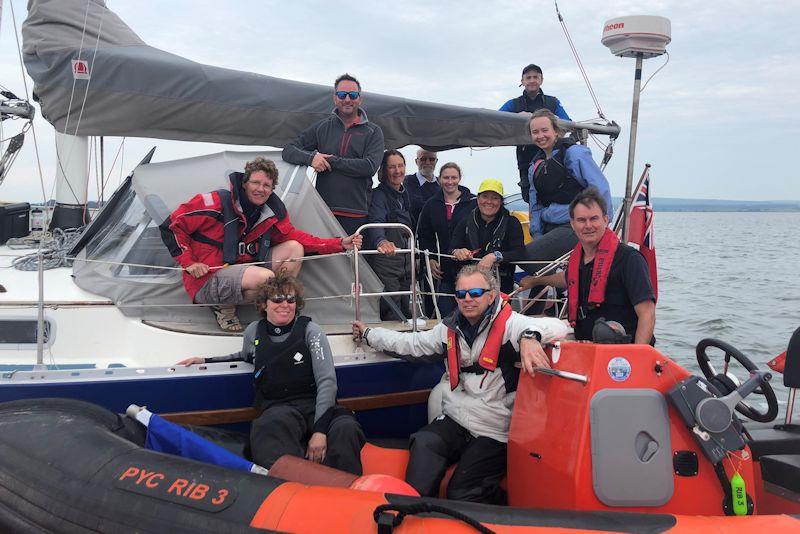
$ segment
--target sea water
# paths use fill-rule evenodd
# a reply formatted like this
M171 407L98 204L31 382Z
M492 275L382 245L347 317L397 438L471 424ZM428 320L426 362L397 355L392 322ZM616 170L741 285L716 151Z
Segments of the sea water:
M699 372L694 348L701 339L709 337L725 341L737 348L763 369L767 369L765 363L786 349L791 334L800 324L800 240L798 236L800 213L745 212L725 213L657 212L655 216L655 238L659 275L659 295L656 330L657 348L692 371ZM772 383L783 411L787 399L781 375L775 374ZM745 379L747 374L739 367L736 374ZM721 360L717 361L715 368L721 371Z

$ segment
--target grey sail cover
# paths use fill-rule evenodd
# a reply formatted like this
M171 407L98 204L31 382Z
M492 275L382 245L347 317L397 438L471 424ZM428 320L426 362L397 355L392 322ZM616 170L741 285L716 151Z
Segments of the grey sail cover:
M178 206L196 194L228 187L227 177L230 172L242 170L246 162L260 155L273 160L279 169L279 182L275 193L284 201L294 227L320 237L345 236L344 232L306 175L306 168L285 163L280 158L280 152L233 152L229 151L185 159L140 165L135 169L131 187L123 190L124 198L110 207L116 212L108 214L102 229L91 239L74 264L74 277L77 285L89 291L109 297L124 314L152 321L198 325L201 330L217 331L212 314L201 306L193 306L183 288L180 272L161 240L158 227ZM348 324L354 317L353 301L350 297L353 280L352 256L339 255L305 261L299 277L305 286L306 308L302 311L320 324ZM363 292L382 292L382 285L363 257L358 265ZM362 298L362 319L371 322L378 321L378 298ZM256 318L252 306L240 306L240 313L246 321Z
M201 64L149 46L100 0L30 0L29 13L22 30L24 61L45 118L60 132L88 136L126 136L250 145L282 147L305 128L328 115L332 109L332 88ZM413 100L365 92L364 107L370 119L383 129L387 149L416 144L435 150L459 147L504 146L530 143L525 118L516 114ZM73 60L84 60L88 69L78 66L79 76L73 76Z

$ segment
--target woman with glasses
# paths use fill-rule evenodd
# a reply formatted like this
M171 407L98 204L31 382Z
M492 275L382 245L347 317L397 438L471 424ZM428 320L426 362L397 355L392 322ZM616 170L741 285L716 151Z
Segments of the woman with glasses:
M435 255L439 253L449 254L452 249L451 240L455 226L476 208L475 197L468 188L460 185L462 176L460 167L455 162L447 162L440 169L439 180L441 189L423 206L417 225L418 249L432 252L430 263L434 285L438 280L437 293L449 294L437 297L437 303L441 316L446 316L456 308L455 300L450 295L454 291L457 265L452 259Z
M405 158L398 150L388 150L384 153L378 176L380 184L373 190L368 216L368 223L401 223L413 230L414 225L410 210L410 198L404 186L405 172ZM367 246L372 246L382 254L369 256L369 262L384 286L384 290L388 292L406 291L410 290L411 270L410 254L406 253L397 254L395 250L408 248L409 240L408 233L403 230L394 228L371 228L366 230ZM408 296L389 296L380 298L380 320L406 319L411 316Z
M288 454L360 475L362 471L360 451L365 441L363 431L350 410L336 405L337 383L332 354L325 332L307 316L298 315L303 306L303 286L297 279L285 272L280 272L259 288L257 300L263 319L250 324L245 331L242 351L226 356L206 358L189 358L178 363L186 365L233 361L245 361L254 365L255 407L263 412L251 425L250 443L253 462L268 468L281 456Z

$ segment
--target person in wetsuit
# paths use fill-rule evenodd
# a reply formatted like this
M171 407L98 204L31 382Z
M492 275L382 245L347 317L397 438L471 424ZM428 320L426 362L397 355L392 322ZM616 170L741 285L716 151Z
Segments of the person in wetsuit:
M255 408L263 411L251 425L250 444L253 462L268 468L281 456L289 454L359 475L363 472L359 453L365 442L364 433L351 411L336 404L337 384L332 353L325 332L307 316L298 315L303 306L303 285L295 278L282 270L259 288L257 302L264 318L250 324L244 333L242 351L225 356L204 358L193 357L178 363L186 365L233 361L245 361L254 365Z

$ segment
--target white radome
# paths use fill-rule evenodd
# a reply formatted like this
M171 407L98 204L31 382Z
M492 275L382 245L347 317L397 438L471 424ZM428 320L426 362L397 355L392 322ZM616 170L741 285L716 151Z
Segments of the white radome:
M640 52L645 59L663 55L666 51L666 45L671 42L671 24L669 19L659 16L626 16L608 20L604 25L601 41L615 55L622 57L636 57Z

